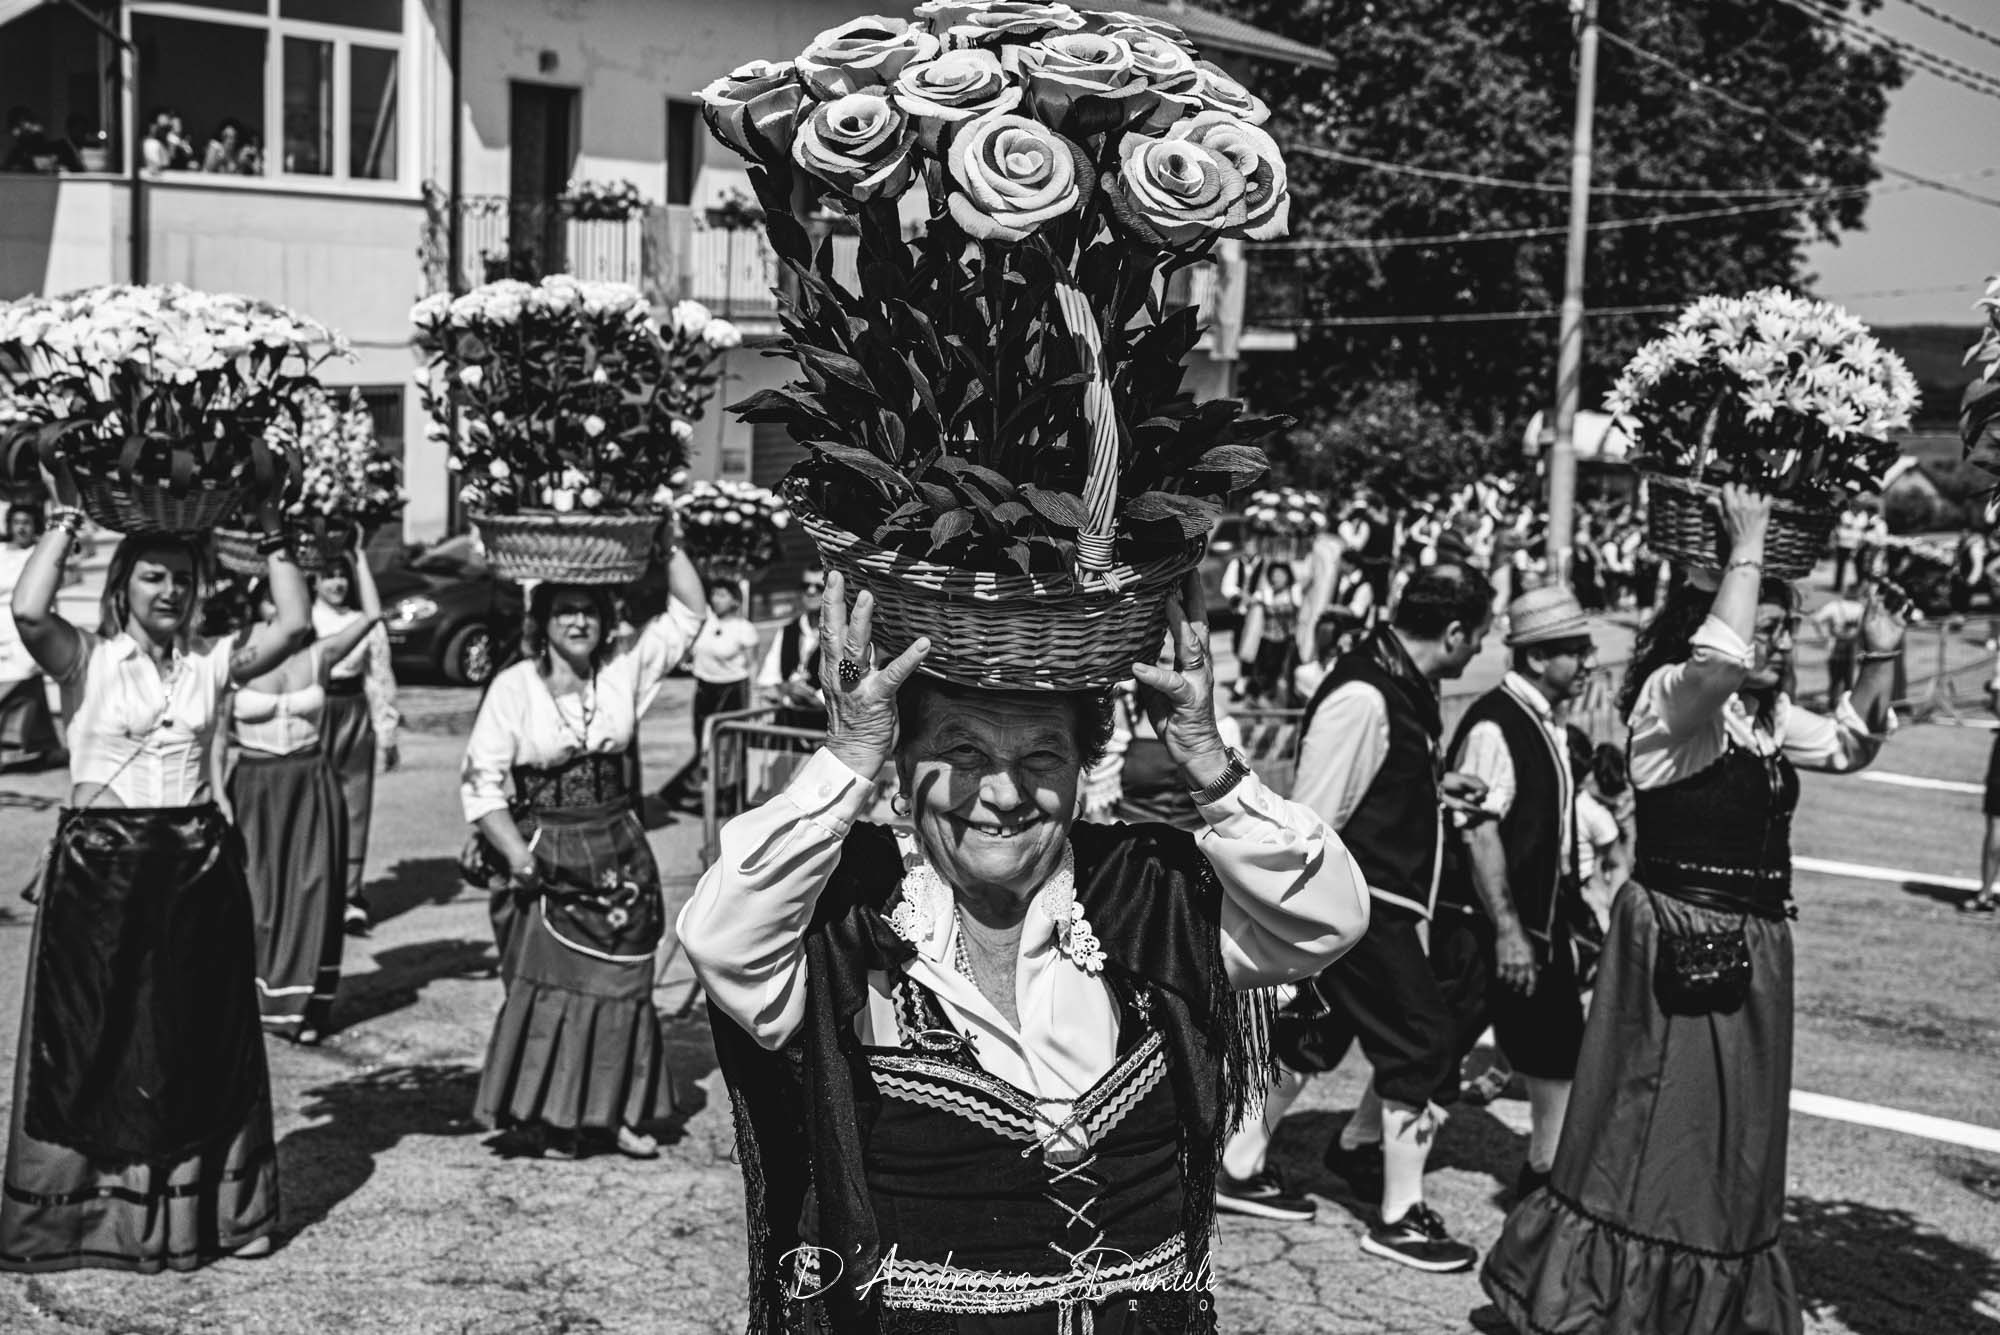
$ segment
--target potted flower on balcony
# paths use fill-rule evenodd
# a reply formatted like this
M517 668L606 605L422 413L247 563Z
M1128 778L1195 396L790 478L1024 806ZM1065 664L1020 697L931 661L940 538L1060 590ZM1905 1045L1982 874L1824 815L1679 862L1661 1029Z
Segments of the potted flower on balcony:
M1771 288L1738 297L1706 296L1688 306L1664 336L1642 346L1624 369L1605 405L1637 444L1636 464L1648 474L1648 542L1656 552L1689 565L1718 567L1727 556L1715 499L1723 482L1745 482L1771 494L1776 502L1766 568L1774 578L1795 579L1808 574L1824 551L1841 500L1876 488L1898 455L1888 437L1910 424L1918 387L1900 357L1883 347L1857 318L1837 306Z
M354 549L356 541L399 516L405 503L399 464L378 451L372 415L357 392L340 399L320 390L303 397L297 422L282 416L269 431L270 444L292 460L281 503L295 561L309 573L318 573ZM216 557L223 566L238 573L257 574L266 564L257 550L258 535L228 526L216 530Z
M7 473L17 475L32 459L50 467L68 467L78 479L84 507L96 523L120 532L206 533L228 519L249 491L279 484L283 459L266 440L274 421L295 418L305 397L318 390L317 370L329 357L347 355L344 343L326 327L275 305L236 295L198 292L179 285L99 287L58 298L31 298L0 305L0 372L18 420L9 437Z
M810 452L781 490L828 566L874 594L874 642L892 656L922 633L933 643L923 671L975 686L1075 690L1117 682L1160 644L1168 598L1199 557L1225 495L1262 475L1266 460L1254 443L1279 425L1228 402L1197 402L1182 390L1182 362L1200 338L1195 312L1165 300L1166 281L1226 238L1270 239L1286 230L1288 179L1261 101L1197 55L1174 25L1057 5L929 0L914 21L867 16L823 33L792 62L752 61L701 92L711 132L746 159L772 246L797 283L782 318L802 379L736 404L746 421L780 424ZM814 246L792 208L794 187L859 228L858 291L835 281L830 245Z
M683 544L704 580L745 581L768 566L778 555L779 532L790 523L789 509L773 491L747 482L702 480L692 483L675 504Z
M571 181L559 201L569 216L580 221L623 221L640 212L645 207L645 200L637 185L627 179L613 182Z
M706 226L720 230L731 231L755 230L764 224L765 212L752 200L738 191L732 190L703 212Z
M686 446L718 380L719 357L742 340L735 328L692 300L679 303L664 324L654 318L644 296L628 285L553 275L534 285L511 280L490 283L456 298L436 293L413 309L417 346L429 359L419 375L426 411L441 432L455 416L459 429L450 451L463 499L491 562L505 577L620 584L642 576L655 534L685 476Z

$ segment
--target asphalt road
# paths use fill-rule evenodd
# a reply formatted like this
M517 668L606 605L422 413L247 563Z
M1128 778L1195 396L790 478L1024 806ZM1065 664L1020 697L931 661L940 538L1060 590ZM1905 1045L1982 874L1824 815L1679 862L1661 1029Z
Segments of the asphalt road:
M381 780L370 893L389 916L369 941L352 943L333 1038L317 1051L272 1044L285 1217L274 1257L147 1279L99 1272L0 1281L0 1331L25 1335L191 1335L195 1332L627 1332L740 1331L743 1230L727 1114L699 1010L669 1024L675 1084L684 1112L662 1160L519 1161L499 1158L467 1118L480 1057L499 998L483 904L455 886L457 731L469 715L470 693L413 690L405 769ZM1953 912L1962 893L1929 880L1976 875L1980 821L1974 794L1810 776L1796 842L1801 856L1894 869L1890 881L1808 874L1799 877L1797 1088L2000 1129L2000 924ZM2000 1335L2000 1156L1894 1132L1795 1115L1790 1163L1791 1250L1815 1335ZM1424 1277L1361 1255L1359 1212L1318 1165L1318 1149L1351 1109L1362 1076L1350 1068L1313 1086L1277 1141L1278 1161L1322 1202L1311 1226L1225 1221L1216 1270L1224 1330L1278 1334L1466 1331L1483 1300L1471 1276ZM1524 1104L1458 1112L1442 1132L1428 1188L1434 1203L1474 1243L1491 1242L1523 1148ZM64 784L53 775L0 775L0 886L19 883L52 823ZM1892 774L1977 783L1992 733L1933 725L1902 732L1877 767ZM10 896L0 906L0 1089L10 1088L29 911ZM684 759L688 685L673 682L648 724L646 765L656 783ZM680 819L653 835L672 892L684 894L697 870L698 825ZM673 1014L689 999L685 983L671 977L659 1000Z

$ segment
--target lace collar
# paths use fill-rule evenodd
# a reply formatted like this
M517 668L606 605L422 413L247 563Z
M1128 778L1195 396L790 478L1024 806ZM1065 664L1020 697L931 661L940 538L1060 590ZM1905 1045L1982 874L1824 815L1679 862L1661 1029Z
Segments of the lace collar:
M956 915L953 891L930 863L913 833L898 830L897 839L903 866L901 886L887 921L896 934L934 962L943 959ZM1102 970L1105 954L1075 895L1074 853L1066 843L1059 864L1035 894L1030 912L1042 915L1051 926L1059 953L1085 974L1095 976Z

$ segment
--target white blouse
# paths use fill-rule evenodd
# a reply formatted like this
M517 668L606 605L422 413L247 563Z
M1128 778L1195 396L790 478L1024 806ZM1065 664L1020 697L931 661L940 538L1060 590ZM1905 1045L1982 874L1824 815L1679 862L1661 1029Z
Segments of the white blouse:
M1630 715L1630 777L1636 789L1655 789L1698 774L1720 759L1732 743L1766 757L1780 750L1799 768L1847 773L1867 763L1874 738L1846 695L1830 717L1802 709L1785 696L1778 697L1768 727L1756 720L1737 694L1752 658L1752 648L1727 624L1711 616L1691 639L1695 650L1688 660L1659 669L1647 681Z
M720 832L720 852L678 918L677 932L710 1000L767 1048L779 1048L805 1019L807 980L803 937L820 893L840 860L842 839L870 801L872 785L823 747L806 761L783 794L729 821ZM918 949L907 972L934 992L954 1025L971 1039L982 1068L1038 1099L1051 1126L1061 1124L1068 1105L1110 1070L1117 1054L1118 1013L1104 980L1075 959L1080 932L1061 929L1043 899L1071 889L1060 871L1037 891L1020 935L1017 971L1017 1028L952 965L959 927L948 897L911 892L925 880L907 875L892 919ZM1253 773L1219 801L1200 808L1210 824L1197 840L1222 886L1221 948L1229 980L1238 990L1283 983L1317 973L1360 939L1369 921L1369 898L1359 869L1335 833L1308 808L1276 796ZM887 973L871 972L869 1005L855 1020L862 1043L892 1046L900 1042Z
M232 695L230 738L232 745L245 750L281 756L305 751L319 744L326 693L319 680L323 665L323 655L316 644L303 649L312 676L308 686L290 691L271 692L240 685Z
M176 653L164 676L127 632L107 640L87 631L79 631L80 653L61 686L73 784L104 784L125 805L137 808L172 808L209 801L208 754L220 718L222 700L232 687L230 660L236 645L232 636L211 644L197 639L187 653Z
M378 622L349 654L333 666L329 675L334 682L362 678L378 746L395 746L400 716L396 706L397 685L392 668L390 645L385 628ZM325 640L347 628L362 615L358 610L332 607L316 600L312 610L313 627L318 639Z
M586 753L614 754L627 748L668 672L682 659L701 624L700 614L671 598L665 612L649 621L631 645L614 652L582 692L555 698L533 660L517 662L493 678L468 738L461 774L461 805L468 824L508 807L507 786L514 766L551 767Z

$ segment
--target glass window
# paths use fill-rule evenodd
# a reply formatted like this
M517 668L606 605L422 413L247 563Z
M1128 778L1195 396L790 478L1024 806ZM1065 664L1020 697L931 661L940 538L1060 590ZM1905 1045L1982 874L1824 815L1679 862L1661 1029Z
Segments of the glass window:
M195 7L213 9L264 16L268 13L268 0L180 0L180 2Z
M268 35L260 28L133 14L132 34L139 51L139 99L144 166L153 171L205 171L229 174L260 174L263 169L264 85Z
M383 32L401 32L403 16L401 0L281 0L279 11L282 18L370 29ZM260 0L255 7L262 13L263 6Z
M355 45L350 48L349 109L349 176L357 179L388 180L397 177L397 108L399 56L395 50Z
M334 172L333 135L333 81L334 75L333 44L326 41L287 37L284 41L283 96L284 153L283 168L287 173L302 175L330 175Z

